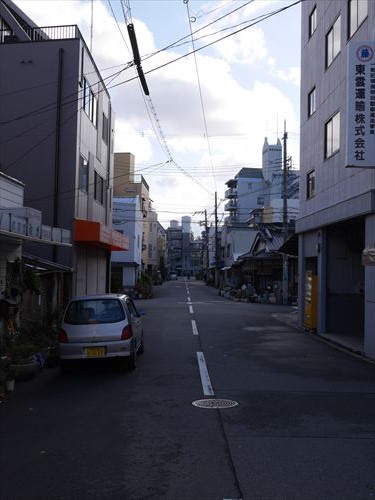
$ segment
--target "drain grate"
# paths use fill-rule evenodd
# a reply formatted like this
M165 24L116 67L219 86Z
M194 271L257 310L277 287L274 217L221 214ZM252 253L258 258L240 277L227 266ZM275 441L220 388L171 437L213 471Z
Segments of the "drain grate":
M197 400L192 402L192 405L201 408L212 409L216 409L231 408L239 405L236 401L225 399L200 399L202 400Z

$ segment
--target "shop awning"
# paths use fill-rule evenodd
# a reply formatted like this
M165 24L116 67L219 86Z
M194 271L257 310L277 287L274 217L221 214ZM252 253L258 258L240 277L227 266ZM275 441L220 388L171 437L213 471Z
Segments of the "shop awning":
M76 243L80 243L106 249L107 250L114 251L129 250L129 238L110 227L99 222L86 220L76 219L74 222L74 240Z
M48 260L40 257L25 253L22 253L22 259L25 265L33 268L36 272L40 273L51 272L66 272L68 273L73 271L73 269L67 266L54 262Z

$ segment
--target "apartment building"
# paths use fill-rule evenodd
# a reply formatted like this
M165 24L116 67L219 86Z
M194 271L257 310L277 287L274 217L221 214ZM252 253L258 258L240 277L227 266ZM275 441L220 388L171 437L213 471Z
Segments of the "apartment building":
M363 251L375 247L375 65L375 2L371 0L307 0L302 3L301 115L300 164L300 215L295 226L299 237L299 282L300 324L328 338L337 338L344 344L350 344L370 357L375 359L375 266L363 259Z
M113 292L125 291L130 293L134 291L134 288L141 274L142 254L142 246L143 218L140 206L140 200L138 194L134 197L122 197L113 199L113 227L122 234L126 234L129 239L129 251L114 251L111 255L111 263L112 277L111 284Z
M261 168L242 168L234 177L226 182L228 188L225 192L225 198L228 200L223 209L229 213L225 220L226 224L246 224L250 210L259 207L263 207L264 203L264 180Z
M114 116L105 83L77 26L39 27L10 0L0 0L0 143L1 170L25 183L25 204L42 212L47 225L72 231L73 246L69 248L38 246L28 246L27 251L38 257L72 268L70 278L72 295L106 292L110 287L110 251L128 249L128 239L111 228L111 201L112 193Z
M143 222L142 251L142 272L152 275L152 270L155 263L155 241L150 243L150 227L152 227L156 214L153 210L149 186L144 177L135 174L135 158L132 153L124 152L120 152L114 154L114 195L117 197L133 197L138 195L140 199Z

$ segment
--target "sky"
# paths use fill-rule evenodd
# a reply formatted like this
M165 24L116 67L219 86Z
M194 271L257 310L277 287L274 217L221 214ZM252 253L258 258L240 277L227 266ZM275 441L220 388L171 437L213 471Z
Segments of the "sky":
M224 218L225 182L231 179L244 167L261 167L264 138L272 145L282 138L285 124L288 134L287 155L292 157L293 168L299 169L300 27L300 4L290 7L296 0L20 0L13 0L38 26L49 26L77 24L109 89L115 116L115 152L130 152L135 154L135 173L143 176L150 187L150 195L160 223L166 228L172 219L180 221L183 215L192 216L192 229L196 235L200 233L206 209L209 223L214 223L215 192L217 193L219 222ZM136 74L127 29L129 22L134 25L143 68L150 95L145 96ZM286 9L265 19L263 15Z

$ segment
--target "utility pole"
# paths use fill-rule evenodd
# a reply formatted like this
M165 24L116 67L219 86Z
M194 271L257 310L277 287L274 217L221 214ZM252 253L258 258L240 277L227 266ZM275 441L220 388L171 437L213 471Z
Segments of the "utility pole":
M204 213L204 217L205 215L204 221L200 221L199 224L201 226L203 225L205 229L204 232L205 236L204 238L203 253L202 257L203 261L203 265L205 274L205 280L207 281L208 277L209 267L209 241L208 226L207 211L205 208Z
M209 243L208 224L207 215L207 211L206 208L204 212L205 214L205 223L204 221L205 227L205 275L205 279L207 282L208 277L209 263Z
M219 285L219 248L218 229L218 225L217 204L217 193L215 190L215 286L218 287Z
M284 120L283 150L283 234L284 244L288 237L288 220L287 193L287 140L286 123ZM289 278L288 261L288 257L286 253L282 253L283 261L282 284L282 290L283 304L287 305L289 301Z

